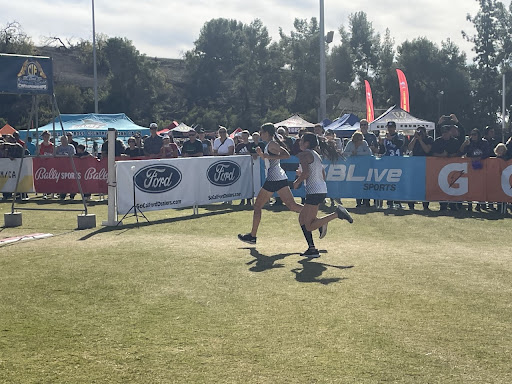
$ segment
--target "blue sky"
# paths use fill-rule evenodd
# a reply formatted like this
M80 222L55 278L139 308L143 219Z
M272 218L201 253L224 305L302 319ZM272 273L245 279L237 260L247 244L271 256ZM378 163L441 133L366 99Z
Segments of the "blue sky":
M319 16L319 0L262 0L254 2L239 0L198 0L191 2L168 0L95 0L96 33L129 38L141 52L151 56L178 58L186 51L192 48L203 24L210 19L219 17L233 18L248 24L256 18L260 18L274 40L278 40L278 31L281 26L287 35L293 28L293 18L308 19ZM476 0L425 0L405 1L400 8L400 2L387 0L369 0L351 1L325 0L325 29L336 31L334 43L339 45L339 25L348 25L348 14L358 11L366 12L376 31L383 34L388 27L396 43L423 36L439 44L448 37L472 58L471 45L462 39L461 30L473 33L472 25L465 20L468 13L474 15L479 8ZM56 36L64 40L92 39L92 0L0 0L0 26L14 20L18 21L37 45L44 36Z

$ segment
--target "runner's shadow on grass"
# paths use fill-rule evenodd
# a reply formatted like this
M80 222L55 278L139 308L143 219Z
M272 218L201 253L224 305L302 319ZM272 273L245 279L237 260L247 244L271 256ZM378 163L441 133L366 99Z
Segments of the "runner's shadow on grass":
M254 259L246 263L247 265L251 265L250 272L263 272L271 269L282 268L284 267L284 265L276 262L285 258L292 255L299 255L299 253L287 253L279 254L271 256L267 256L262 254L253 247L240 248L245 249L250 251L250 254Z
M353 265L349 266L339 266L318 262L313 262L312 259L305 259L298 262L302 264L302 268L296 268L291 270L295 275L296 281L303 283L319 283L325 285L337 282L342 280L346 280L348 278L321 278L321 276L329 267L343 270L344 269L350 269L354 267Z

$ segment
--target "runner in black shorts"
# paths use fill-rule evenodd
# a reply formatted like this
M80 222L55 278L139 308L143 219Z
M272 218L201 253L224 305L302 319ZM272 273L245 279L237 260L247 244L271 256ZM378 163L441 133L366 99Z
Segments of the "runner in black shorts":
M240 240L250 244L256 244L257 236L257 232L261 219L263 205L268 202L273 194L277 192L279 196L287 207L294 212L300 213L303 207L295 201L290 189L287 175L280 165L280 160L291 157L289 153L285 148L285 146L276 134L274 125L271 123L266 123L260 127L260 136L262 140L268 143L263 152L258 146L256 152L265 162L267 176L266 180L258 194L254 206L252 232L243 235L239 233L238 237Z
M316 258L320 256L314 244L311 232L322 227L321 237L324 237L327 232L327 226L328 222L336 218L347 220L350 224L354 221L346 209L341 205L338 206L335 212L321 218L317 218L319 204L323 202L327 193L327 187L325 181L325 173L320 155L314 149L320 145L317 136L312 133L305 133L300 140L300 147L302 151L298 155L300 163L300 169L298 173L298 177L293 184L294 189L298 188L303 181L305 182L306 195L305 204L299 216L299 222L309 248L301 255L312 258ZM338 154L333 154L334 158Z

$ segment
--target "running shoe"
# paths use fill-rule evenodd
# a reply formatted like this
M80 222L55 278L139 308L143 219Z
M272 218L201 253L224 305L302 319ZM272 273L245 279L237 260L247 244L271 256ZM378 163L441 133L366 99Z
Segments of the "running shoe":
M320 234L319 238L322 239L326 236L327 233L328 223L327 223L322 226L318 228Z
M238 234L238 239L249 244L256 244L257 237L253 237L249 232L248 234L242 235L243 234Z
M353 219L348 211L343 206L339 205L338 204L337 210L337 214L339 219L346 220L350 223L353 223Z
M314 248L308 248L305 252L300 255L309 258L319 258L320 256L318 249Z

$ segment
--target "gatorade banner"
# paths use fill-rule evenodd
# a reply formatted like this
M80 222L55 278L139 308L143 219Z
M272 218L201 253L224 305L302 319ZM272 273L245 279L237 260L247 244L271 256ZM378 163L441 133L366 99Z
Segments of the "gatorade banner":
M18 159L0 158L0 192L4 193L25 192L23 193L35 192L33 180L33 163L32 158L24 158L21 170L20 178L17 190L15 190L19 170L20 172L20 164L23 159Z
M400 107L407 112L410 112L409 95L409 93L407 81L404 73L400 69L396 69L396 70L398 77L400 92Z
M369 123L373 121L375 119L374 116L374 109L372 93L371 88L369 83L366 79L365 81L366 95L366 108L367 114L366 112L367 117L366 118Z
M4 54L0 54L0 93L21 94L53 94L53 76L52 59L47 57L27 56Z
M479 201L502 202L512 202L512 188L511 184L512 166L512 161L507 162L501 159L491 158L476 162L465 158L436 158L428 157L427 162L426 199L434 201Z

